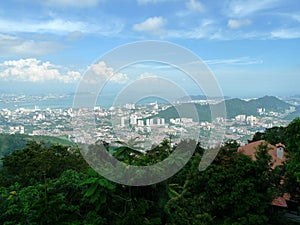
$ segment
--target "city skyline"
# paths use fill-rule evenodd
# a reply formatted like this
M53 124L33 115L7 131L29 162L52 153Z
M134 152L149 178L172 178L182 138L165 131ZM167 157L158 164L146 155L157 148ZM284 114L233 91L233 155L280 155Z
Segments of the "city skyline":
M199 56L214 74L224 95L235 97L257 97L265 95L287 96L299 94L298 90L300 62L298 50L300 34L300 5L293 1L273 0L251 1L230 0L219 3L211 1L203 1L189 0L185 1L169 0L108 1L102 0L88 0L83 2L64 0L60 1L56 0L36 1L11 0L1 2L0 19L0 80L0 91L9 93L75 93L78 83L89 66L107 52L121 45L137 41L152 40L166 41L174 43L187 49ZM174 68L162 69L162 65L147 64L144 68L133 66L126 68L121 72L115 71L114 77L111 81L111 90L118 90L118 84L129 81L132 76L143 78L151 76L165 76L186 87L193 94L200 94Z

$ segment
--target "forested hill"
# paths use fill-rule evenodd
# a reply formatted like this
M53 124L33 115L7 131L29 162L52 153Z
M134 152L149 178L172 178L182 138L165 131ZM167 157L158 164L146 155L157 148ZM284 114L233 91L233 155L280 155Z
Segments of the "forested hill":
M279 112L283 112L287 109L289 109L291 105L273 96L264 96L264 97L247 101L239 99L233 99L225 100L227 115L228 118L232 118L241 114L258 116L257 108L263 108L268 112L272 111Z
M0 133L0 161L3 156L10 154L13 151L18 149L22 149L27 145L25 144L29 141L43 142L45 144L43 145L59 144L65 146L71 146L75 144L70 141L66 139L68 138L59 137L41 136L31 136L23 134L17 134L9 135L11 134Z
M251 115L257 116L258 114L257 108L264 108L266 112L274 111L279 112L283 112L287 109L289 109L291 105L273 96L264 96L264 97L247 101L240 99L236 98L225 100L226 109L227 113L227 118L233 118L238 115L243 114L248 116ZM192 114L193 110L184 110L189 108L191 109L195 106L200 121L211 121L211 113L209 105L202 105L195 103L183 103L176 106L172 106L156 115L158 117L164 118L168 121L170 118L179 117L188 117L193 118L196 122L197 118ZM211 105L212 109L217 109L222 105L221 104ZM177 111L184 112L179 116Z

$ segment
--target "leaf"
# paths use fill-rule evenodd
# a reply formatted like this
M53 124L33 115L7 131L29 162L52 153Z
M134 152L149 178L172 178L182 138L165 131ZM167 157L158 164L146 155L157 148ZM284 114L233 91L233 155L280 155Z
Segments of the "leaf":
M96 183L94 183L87 191L84 196L86 197L90 197L90 196L94 195L94 194L98 187L98 184Z
M92 203L94 203L98 200L99 194L96 195L96 194L92 196L89 202Z
M99 185L108 189L109 190L114 190L115 189L115 185L114 185L107 180L105 179L99 179L98 182Z
M90 169L87 170L87 174L93 177L98 176L98 173L94 170L90 168Z
M98 178L89 178L79 183L80 186L83 186L95 183L96 181L97 183Z

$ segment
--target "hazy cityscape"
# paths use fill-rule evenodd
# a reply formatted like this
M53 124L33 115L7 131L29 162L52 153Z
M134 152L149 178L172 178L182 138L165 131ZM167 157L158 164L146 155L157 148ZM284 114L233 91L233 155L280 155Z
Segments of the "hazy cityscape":
M231 0L219 1L197 0L133 0L127 1L109 0L0 0L0 224L11 225L216 225L300 225L300 0Z
M268 111L264 108L256 108L258 115L249 115L241 114L237 115L233 118L217 118L217 121L193 121L193 118L187 118L175 117L168 119L159 117L159 112L163 111L171 107L171 104L164 104L156 102L141 104L128 103L122 106L118 106L106 108L96 106L92 109L85 108L79 109L74 109L71 107L54 108L48 107L40 108L39 103L44 102L50 99L60 101L71 97L62 95L30 96L23 95L7 96L1 95L1 101L9 105L14 105L15 109L7 108L1 108L0 113L1 117L0 132L4 133L13 134L20 133L20 134L52 136L63 137L76 143L93 143L98 140L104 141L110 143L118 141L128 142L129 139L138 137L140 141L147 143L158 144L164 139L172 139L173 144L180 142L181 139L190 138L189 133L199 133L199 139L205 147L212 147L220 140L208 140L211 132L214 132L216 126L226 125L226 132L224 137L224 141L229 139L236 140L242 145L246 144L249 139L257 132L262 132L267 128L271 128L275 126L286 126L291 120L285 118L290 114L296 111L297 101L284 111ZM191 103L202 105L214 105L218 103L218 100L213 101L203 100L193 100ZM86 122L77 120L78 117L91 118L95 120L95 125L92 124L93 121ZM31 102L31 106L27 107L16 107L25 102ZM177 101L174 106L188 102ZM74 129L79 126L81 129ZM36 103L35 107L32 103Z

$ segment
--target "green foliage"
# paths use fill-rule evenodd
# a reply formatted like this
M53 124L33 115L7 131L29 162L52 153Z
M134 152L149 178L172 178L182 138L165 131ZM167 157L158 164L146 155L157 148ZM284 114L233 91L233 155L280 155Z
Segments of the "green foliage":
M2 161L1 159L5 156L16 150L19 150L25 148L27 143L32 142L32 141L41 143L43 146L48 147L54 144L58 145L57 144L65 146L70 146L75 147L75 144L65 138L61 137L41 136L31 136L24 134L14 134L10 135L10 134L1 133L0 136L0 166L2 165Z
M266 140L272 144L276 144L280 142L286 145L286 150L288 153L288 160L283 167L276 168L273 172L278 177L274 178L275 182L277 179L277 184L280 183L280 175L282 180L284 176L284 182L283 187L277 188L283 193L290 193L292 200L300 202L300 118L296 118L286 127L276 127L264 130L266 132L259 132L254 135L252 141L262 140Z
M59 177L64 170L68 169L83 170L87 168L87 164L86 163L81 156L78 150L58 145L53 145L48 148L44 147L40 144L35 142L29 142L23 150L16 150L10 155L3 157L3 167L1 173L2 180L0 182L5 185L11 185L17 182L22 186L26 186L34 184L37 182L45 182L45 179L49 178L51 179Z
M258 116L257 108L265 108L266 112L273 111L283 112L291 106L291 105L275 97L271 96L264 96L264 97L248 101L242 100L237 98L225 100L227 118L233 118L238 115L244 114L245 115L251 115ZM211 110L219 111L223 106L222 104L211 105L211 106L207 105L203 105L191 103L184 103L179 105L170 107L163 111L159 112L159 114L154 116L164 118L168 121L171 118L177 117L186 117L193 118L194 121L197 121L199 118L199 121L211 121ZM198 114L195 118L193 107L195 108ZM180 116L178 114L180 111Z
M79 224L78 220L79 218L79 205L78 199L83 198L80 194L81 189L78 189L78 182L86 177L72 170L66 170L58 179L50 180L46 183L29 186L22 188L17 183L9 187L1 189L1 201L0 210L1 212L0 221L6 224L19 224L17 223L26 224Z
M187 164L176 175L161 183L142 187L132 187L114 183L99 175L86 164L78 150L58 145L45 146L41 143L29 142L23 150L17 150L3 158L3 167L0 171L1 176L0 199L0 224L111 224L115 225L144 224L150 225L159 224L177 225L184 224L204 225L233 224L274 224L274 216L269 213L268 209L274 197L285 191L277 187L285 168L272 169L267 145L258 146L255 162L249 157L237 152L239 145L235 140L229 140L224 145L213 162L205 171L199 172L198 167L204 151L197 142L195 152ZM131 165L151 165L163 160L174 152L167 139L143 155L135 147L136 143L133 139L132 145L121 146L117 148L105 145L109 154L113 154L120 160ZM295 157L288 162L286 169L287 183L295 186L299 181L297 175L299 162L298 145L286 144L295 150L290 150ZM298 131L298 124L292 124L288 134L295 135ZM94 157L98 157L95 145L90 147L88 154ZM186 141L177 144L187 150L191 144ZM176 165L182 159L178 158L169 163ZM287 143L296 140L291 137ZM286 223L283 218L281 223Z
M8 155L9 154L13 151L19 149L23 149L26 145L26 141L23 137L22 135L16 134L12 135L4 134L0 134L0 159L4 156ZM2 160L1 163L2 165Z
M191 103L184 103L176 106L172 106L166 109L167 110L160 111L158 115L155 115L155 117L165 118L168 122L171 118L180 118L178 117L192 118L194 122L195 121L211 121L211 113L210 109L208 105L203 105ZM195 109L198 114L197 116L193 115L196 113L194 113ZM180 117L178 113L178 112L180 112Z
M260 141L258 140L264 140L268 142L273 145L275 145L279 143L286 143L286 136L285 132L286 128L284 127L274 127L266 129L264 132L256 132L253 137L251 141L248 142Z
M285 185L286 190L290 193L293 200L300 201L300 118L297 118L290 123L286 130L286 141L287 149L290 155L290 157L287 163L286 168L286 175L287 179ZM300 212L300 207L299 210Z
M298 152L300 148L300 118L297 118L291 122L288 126L286 130L286 142L287 148L289 152L294 153Z
M181 189L177 187L177 191L171 190L171 198L166 205L166 210L170 218L171 224L267 224L268 219L266 211L270 204L274 196L274 185L265 181L272 180L272 173L269 173L270 169L269 159L265 154L265 150L259 153L257 161L252 161L250 157L237 153L237 143L233 141L229 141L221 148L217 157L207 170L201 172L197 171L198 165L201 157L194 155L193 162L189 170L183 170L179 173L185 173L186 180Z
M115 185L110 182L106 179L102 177L100 177L94 170L88 169L88 173L91 177L85 180L81 183L80 182L80 186L88 186L86 193L85 192L84 197L89 199L89 203L93 203L91 204L97 203L96 209L101 209L99 208L103 206L103 204L106 204L107 198L106 199L107 193L112 192L115 190Z

